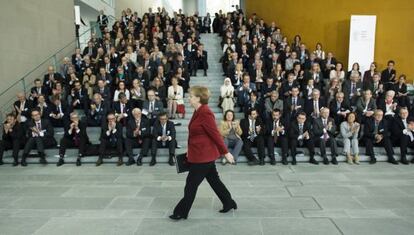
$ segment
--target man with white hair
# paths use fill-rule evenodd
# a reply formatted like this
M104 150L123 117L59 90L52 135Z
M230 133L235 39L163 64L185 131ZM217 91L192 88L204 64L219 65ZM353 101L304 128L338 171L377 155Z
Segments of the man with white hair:
M320 112L320 117L314 119L313 128L314 142L320 146L321 156L325 165L329 164L329 161L326 155L326 145L330 145L332 159L331 161L335 166L337 163L337 144L335 138L336 127L335 122L333 118L329 117L330 110L327 108L322 108Z
M313 89L312 92L312 99L306 100L305 107L305 113L306 113L308 117L318 118L320 116L320 112L321 108L326 107L326 105L324 101L325 100L320 97L320 91L317 89Z
M378 100L378 108L382 110L384 113L384 118L388 120L392 119L397 112L398 114L398 104L397 99L394 99L395 95L395 91L393 90L388 90L385 95L385 98L381 99Z
M133 156L133 148L137 148L137 147L141 148L140 154L136 157L139 162L141 158L147 156L151 142L151 129L149 124L149 120L142 116L142 111L138 108L134 108L132 111L133 118L129 119L126 130L126 135L125 146L128 157L128 161L125 165L131 165L135 163Z

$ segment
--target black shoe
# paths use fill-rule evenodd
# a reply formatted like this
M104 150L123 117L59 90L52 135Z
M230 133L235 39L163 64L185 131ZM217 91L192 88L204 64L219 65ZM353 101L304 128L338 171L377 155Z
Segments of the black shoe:
M21 164L21 166L26 167L27 165L27 163L25 159L22 159Z
M117 162L117 166L119 166L123 165L123 160L124 159L120 158L119 159Z
M79 158L77 158L76 162L76 166L81 166L81 159Z
M320 162L316 161L313 157L311 157L309 163L316 165L320 164L318 163Z
M63 158L59 158L58 162L57 162L56 166L58 166L58 167L64 164L65 163Z
M409 164L409 161L405 158L401 158L400 161L402 164L407 165Z
M44 165L48 164L48 163L44 156L39 159L39 163Z
M249 167L250 166L257 165L259 164L259 162L255 157L254 159L248 162Z
M136 163L134 159L135 158L130 157L126 163L126 166L128 166L132 165Z
M295 156L292 160L292 165L297 165L297 162Z
M288 165L288 162L286 157L282 157L282 159L281 163L284 165Z
M96 166L100 166L103 162L102 158L101 157L99 158L98 159L96 163Z
M0 165L3 165L4 163L2 159L0 159Z
M414 157L411 161L411 163L414 163Z
M157 163L155 158L152 158L150 162L149 166L153 166L157 164L155 163Z
M259 163L261 166L265 165L264 157L263 159L262 157L259 161Z
M14 160L12 164L13 167L20 165L19 164L18 160Z
M270 160L270 164L272 165L276 165L276 161L274 157L271 157Z
M371 157L370 160L369 164L375 164L377 162L375 157Z
M323 160L323 164L325 165L329 165L329 161L327 157L324 157Z
M168 163L170 166L174 166L175 165L174 161L174 157L172 156L170 156Z
M178 221L179 220L183 219L187 219L187 216L184 216L172 214L172 215L169 216L170 219Z
M398 162L394 159L396 158L391 157L393 158L389 158L388 161L390 163L396 165L398 165Z
M137 158L136 163L137 166L141 166L142 164L142 157L140 154Z
M336 157L332 157L331 163L335 165L339 165L338 164Z
M205 78L207 75L207 73L205 71L204 74Z
M235 201L233 199L232 201L232 205L227 207L225 207L221 210L218 212L222 213L226 213L232 209L236 210L237 209L237 205Z

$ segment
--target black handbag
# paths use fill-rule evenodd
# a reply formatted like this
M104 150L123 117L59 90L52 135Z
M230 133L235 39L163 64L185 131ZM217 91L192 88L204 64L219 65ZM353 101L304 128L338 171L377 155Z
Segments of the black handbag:
M175 161L177 173L181 173L189 171L190 164L188 163L187 158L187 153L185 153L177 155L173 158L175 158Z

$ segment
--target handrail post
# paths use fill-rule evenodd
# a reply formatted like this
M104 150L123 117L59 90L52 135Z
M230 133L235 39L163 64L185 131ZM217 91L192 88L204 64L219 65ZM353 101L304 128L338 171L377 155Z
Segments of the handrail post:
M26 85L25 80L23 77L22 82L23 89L25 96L27 94L26 89Z
M53 60L53 64L56 72L57 70L58 72L58 64L56 54L54 54L52 58Z

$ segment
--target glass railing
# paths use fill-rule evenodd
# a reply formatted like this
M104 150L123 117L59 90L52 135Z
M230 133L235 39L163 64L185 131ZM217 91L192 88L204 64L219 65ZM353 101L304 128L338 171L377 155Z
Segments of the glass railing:
M13 111L13 104L16 99L17 101L16 94L19 92L24 92L28 96L33 85L35 79L40 78L43 82L43 76L47 73L47 69L50 65L54 66L56 72L60 73L60 67L64 58L67 57L71 60L71 57L78 45L78 39L76 38L59 50L52 55L47 58L42 62L28 72L22 77L14 82L11 86L3 90L0 94L0 123L2 123L4 119L5 115ZM99 27L97 23L92 23L89 28L82 32L79 36L79 44L82 51L87 44L91 37L92 33L97 33L97 36L100 37ZM108 27L112 27L116 20L114 16L108 16Z

